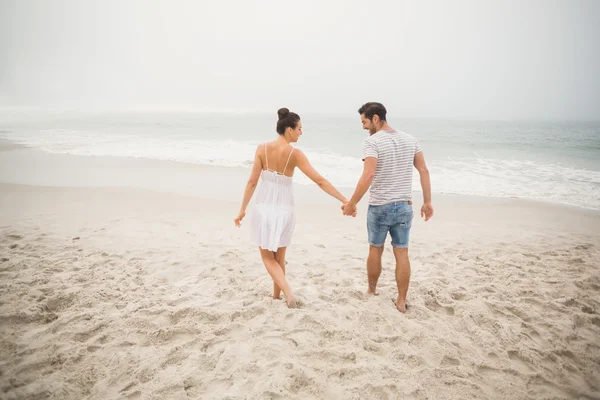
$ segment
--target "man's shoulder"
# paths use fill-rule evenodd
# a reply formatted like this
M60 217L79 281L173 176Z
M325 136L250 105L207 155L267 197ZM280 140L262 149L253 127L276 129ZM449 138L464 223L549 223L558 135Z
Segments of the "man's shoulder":
M382 139L384 139L385 131L379 131L371 135L364 139L363 143L368 143L377 144L375 143L381 142Z
M363 139L363 145L368 143L369 144L376 144L376 141L374 137L376 135L371 135Z
M412 135L404 131L398 130L396 130L397 134L398 134L403 137L412 140L416 140L416 138Z

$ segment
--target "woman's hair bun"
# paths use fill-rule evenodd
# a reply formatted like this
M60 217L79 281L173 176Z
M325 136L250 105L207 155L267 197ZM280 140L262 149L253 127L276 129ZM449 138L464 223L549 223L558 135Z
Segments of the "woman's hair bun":
M288 108L280 108L277 113L278 113L278 116L279 120L286 118L289 114L290 112Z

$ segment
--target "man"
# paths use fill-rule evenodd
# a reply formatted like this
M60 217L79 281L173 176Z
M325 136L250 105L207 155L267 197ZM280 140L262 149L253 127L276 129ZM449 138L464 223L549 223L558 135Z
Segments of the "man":
M387 122L386 117L387 111L381 103L372 102L364 104L358 111L364 128L371 135L363 141L363 153L364 169L351 200L341 207L344 215L351 215L356 212L356 206L370 187L370 197L367 218L368 238L370 246L367 262L368 284L368 295L377 295L376 287L382 269L381 262L383 248L388 232L390 233L396 264L396 280L398 288L396 307L401 312L406 312L406 299L410 277L410 264L408 256L409 235L413 216L411 195L412 189L412 166L416 168L420 175L424 203L421 209L421 215L427 221L432 217L434 212L431 202L431 193L430 178L423 154L416 139L406 133L394 130Z

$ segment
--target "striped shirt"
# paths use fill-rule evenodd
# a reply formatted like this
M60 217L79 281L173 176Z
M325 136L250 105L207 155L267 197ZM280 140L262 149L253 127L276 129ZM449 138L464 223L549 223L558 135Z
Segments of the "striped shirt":
M395 131L385 131L381 130L365 139L363 143L363 161L368 157L377 157L377 165L373 181L370 188L369 205L382 205L397 201L411 201L414 155L421 151L418 141L412 136L403 132Z

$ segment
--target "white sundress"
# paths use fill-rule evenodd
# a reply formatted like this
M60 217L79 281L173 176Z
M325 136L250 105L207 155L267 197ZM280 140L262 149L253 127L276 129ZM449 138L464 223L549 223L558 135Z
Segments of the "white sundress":
M265 145L265 157L267 170L261 170L261 183L257 191L251 219L251 240L262 249L276 252L278 248L289 246L295 225L295 216L292 178L284 175L292 153L295 149L291 150L285 165L284 169L281 173L269 169L266 144Z

